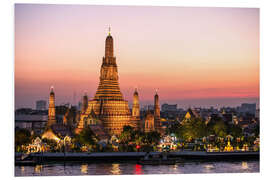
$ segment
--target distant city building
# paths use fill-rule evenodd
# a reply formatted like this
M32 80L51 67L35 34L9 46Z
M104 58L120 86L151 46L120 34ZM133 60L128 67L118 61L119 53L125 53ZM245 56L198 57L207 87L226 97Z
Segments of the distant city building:
M257 109L255 113L255 118L258 118L259 120L260 116L260 109Z
M239 107L238 108L238 112L241 113L249 113L255 115L256 111L256 103L248 104L250 103L244 103Z
M15 112L16 115L20 114L27 115L47 115L48 113L48 111L44 110L44 111L28 108L19 108L21 109L17 109Z
M80 109L82 108L82 103L83 102L79 101L77 106L79 110Z
M46 110L46 101L44 100L40 100L36 101L36 110Z
M146 110L150 110L150 111L154 110L154 105L147 105Z
M220 112L223 113L234 113L235 114L236 113L236 109L231 107L222 107L221 109L220 107Z
M163 104L161 108L162 110L162 112L169 111L177 111L177 104L170 105L166 103L164 104Z
M218 114L219 113L218 109L217 109L212 106L211 106L209 110L210 112L214 114Z
M223 114L222 115L223 119L225 122L229 122L232 123L233 119L233 114L229 113L225 113Z
M43 130L46 125L48 117L47 115L33 114L15 114L15 128L19 128L28 129L30 131L32 131L33 129L34 132L39 134L43 132Z

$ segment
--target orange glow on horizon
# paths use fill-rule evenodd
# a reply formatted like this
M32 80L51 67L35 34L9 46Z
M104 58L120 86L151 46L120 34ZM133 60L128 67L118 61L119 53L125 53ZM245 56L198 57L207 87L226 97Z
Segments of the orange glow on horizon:
M17 4L15 8L15 104L20 106L24 104L33 104L35 100L48 98L48 88L53 84L55 88L56 100L73 102L74 91L77 95L78 101L86 89L88 96L93 97L98 87L101 63L104 55L105 39L108 33L108 24L113 27L109 31L114 39L115 56L118 67L119 82L121 91L128 100L132 100L133 90L137 86L140 100L152 100L156 89L162 100L205 98L259 98L259 9L253 8L192 8L170 7L136 7L72 5L37 5Z

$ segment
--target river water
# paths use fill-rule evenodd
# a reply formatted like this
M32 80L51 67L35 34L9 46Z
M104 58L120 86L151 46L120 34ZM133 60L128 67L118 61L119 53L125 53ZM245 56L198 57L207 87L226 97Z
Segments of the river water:
M178 163L175 165L140 165L135 162L125 162L103 163L57 163L45 164L33 166L15 166L15 176L63 176L86 175L113 175L148 174L181 174L204 173L254 173L259 172L259 161L244 161L224 162L220 161L214 162L202 162L191 161L187 162Z

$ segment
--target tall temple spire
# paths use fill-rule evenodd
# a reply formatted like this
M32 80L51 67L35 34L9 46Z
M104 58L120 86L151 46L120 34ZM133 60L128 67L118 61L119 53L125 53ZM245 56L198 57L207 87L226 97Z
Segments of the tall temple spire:
M140 118L140 110L139 99L139 95L136 87L133 95L132 115L132 124L131 122L132 126L136 129L139 129L141 125Z
M48 115L48 119L47 126L50 127L54 124L56 123L55 112L55 94L53 90L53 86L51 86L50 91L49 104Z
M105 42L105 58L109 57L113 57L113 39L111 35L110 28L109 26L109 32Z
M161 126L160 121L160 108L159 101L159 97L157 93L157 91L156 89L156 93L154 97L154 114L155 124L155 128L158 132L159 131Z
M86 118L90 115L94 113L96 117L98 117L103 125L105 132L111 135L116 134L114 135L119 135L122 131L124 126L127 125L133 124L133 121L131 119L131 113L128 105L128 101L124 100L123 96L120 90L118 79L118 73L116 61L116 57L114 57L113 48L113 37L111 36L110 27L109 32L106 38L105 43L105 55L103 58L101 67L100 72L99 84L95 95L92 100L88 101L88 107L85 113L81 117L81 119ZM78 127L78 129L83 126Z
M54 87L52 85L50 88L50 92L53 93L53 91Z
M105 55L103 58L103 60L100 72L100 81L98 89L95 95L94 99L100 99L105 100L114 99L123 100L123 97L121 92L120 91L118 79L118 72L117 68L116 59L113 55L113 39L111 35L106 36L105 45Z
M83 97L82 104L81 112L84 113L85 113L88 107L88 97L86 91Z
M132 112L132 116L135 117L139 117L140 116L139 101L139 96L137 90L137 89L136 87L133 95L133 101Z
M159 108L160 110L159 103L159 97L157 93L157 90L156 93L154 97L154 106L155 110L154 108L155 112L156 113L160 115L160 111ZM158 113L158 111L159 111L159 112Z

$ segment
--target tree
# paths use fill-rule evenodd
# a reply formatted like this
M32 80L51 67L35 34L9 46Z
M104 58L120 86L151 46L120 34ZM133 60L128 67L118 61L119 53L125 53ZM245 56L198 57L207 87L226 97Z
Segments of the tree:
M240 127L237 125L228 125L227 132L227 134L230 134L234 137L239 137L243 136L243 135L241 127Z
M259 123L258 123L255 128L253 132L254 132L254 133L257 138L260 134L260 128Z
M152 131L147 133L146 134L146 139L149 144L158 144L160 140L161 136L160 138L160 133L159 133L156 131Z
M15 146L18 146L27 144L31 143L31 135L30 131L29 131L26 129L19 129L15 131Z
M134 130L134 128L128 125L127 125L123 127L123 131L126 132L133 132Z
M218 136L219 137L225 137L226 135L227 128L224 122L222 121L224 120L220 120L216 122L213 127L214 134Z
M179 132L179 127L181 126L179 122L178 121L174 121L166 130L166 134L168 135L173 133L176 134Z
M176 136L180 137L180 138L185 140L194 139L200 138L206 136L207 132L207 129L205 124L201 118L191 118L189 121L185 121L179 128L178 133L174 133L176 134Z
M120 142L126 144L129 142L133 141L134 139L134 133L135 135L133 127L129 126L125 126L124 125L123 130L120 135L119 138Z
M194 133L196 138L200 138L206 136L207 134L207 128L205 122L201 119L203 118L195 118L194 121L193 126L193 130L195 131Z
M82 144L89 145L96 145L97 143L97 138L93 132L90 127L87 127L83 129L79 135L75 136L75 141L79 142L82 146Z
M143 143L144 137L145 136L144 133L138 130L134 131L134 140L136 145L139 145Z

